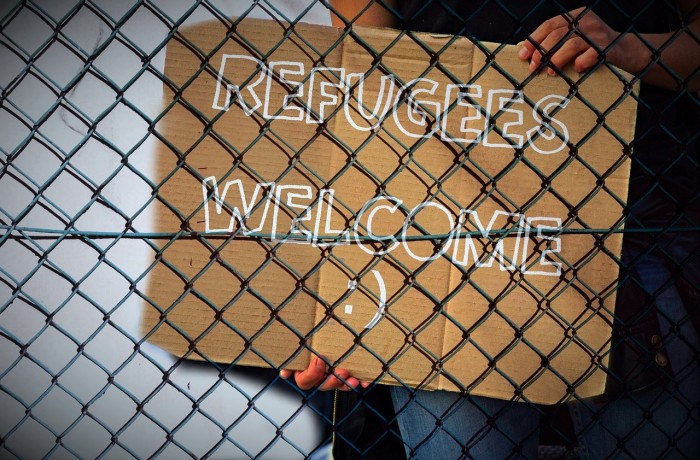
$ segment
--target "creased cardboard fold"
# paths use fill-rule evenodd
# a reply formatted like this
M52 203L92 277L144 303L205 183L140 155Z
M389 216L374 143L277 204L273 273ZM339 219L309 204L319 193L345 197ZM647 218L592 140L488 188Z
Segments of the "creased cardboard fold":
M535 402L554 403L572 395L593 396L603 392L621 242L620 229L629 175L629 143L633 137L636 105L623 74L606 66L584 77L569 71L563 78L530 74L511 46L472 43L469 39L357 27L350 33L327 27L243 19L231 31L218 22L186 28L168 44L165 73L166 113L156 128L162 139L157 161L158 230L178 235L163 244L150 281L142 328L148 339L176 355L246 365L303 369L315 353L364 380L457 391L509 399L523 396Z

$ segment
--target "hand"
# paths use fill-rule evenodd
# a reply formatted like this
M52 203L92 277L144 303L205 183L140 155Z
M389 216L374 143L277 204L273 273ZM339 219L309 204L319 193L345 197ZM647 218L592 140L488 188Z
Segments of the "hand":
M357 379L351 376L347 370L343 369L335 369L329 374L329 369L322 357L314 357L307 368L302 371L293 371L285 369L280 371L280 375L283 379L287 379L293 375L298 386L304 390L308 390L317 386L323 391L336 389L343 391L348 391L355 388L360 384L364 389L369 386L369 382L361 382Z
M531 72L539 68L543 59L542 51L552 53L549 57L549 67L546 72L552 76L556 74L556 69L562 69L573 61L575 70L580 73L591 68L604 58L608 62L632 73L639 71L637 64L643 56L650 53L648 49L639 47L639 42L631 35L622 35L611 28L592 11L584 8L578 8L563 15L554 17L541 24L523 44L518 56L521 60L530 60L529 68Z

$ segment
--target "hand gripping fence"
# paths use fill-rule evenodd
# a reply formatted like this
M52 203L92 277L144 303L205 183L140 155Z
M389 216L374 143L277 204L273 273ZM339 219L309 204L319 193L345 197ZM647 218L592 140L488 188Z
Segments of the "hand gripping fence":
M485 61L474 78L493 73L516 88L529 85L537 76L517 77L498 63L509 50L472 34L477 19L496 10L515 32L499 41L513 43L539 25L536 14L505 0L478 2L428 1L416 7L379 0L367 3L396 18L396 31L383 49L354 26L358 17L344 17L338 3L325 0L274 1L52 0L7 0L0 7L0 457L329 458L332 444L335 458L431 458L435 442L455 445L461 454L478 458L479 443L495 435L506 456L525 454L533 443L540 458L614 457L625 454L635 458L696 458L700 421L698 316L700 309L700 100L697 86L699 38L693 23L700 5L681 10L674 2L642 2L631 10L627 1L592 2L582 12L612 11L649 52L652 60L633 77L602 60L576 79L560 71L551 81L565 82L571 95L598 69L606 69L622 83L615 104L598 108L585 93L575 100L598 120L594 129L577 144L562 140L571 153L566 161L549 171L525 157L502 125L491 124L493 131L510 143L516 159L494 174L480 162L475 144L451 143L438 135L408 139L378 125L356 146L333 123L345 116L342 107L298 109L319 129L310 144L296 145L260 105L250 109L248 131L233 139L222 135L227 110L210 117L188 95L199 78L217 79L217 49L233 42L260 58L246 82L227 87L227 105L234 107L259 75L268 73L274 50L295 42L317 65L330 61L343 43L352 42L371 63L369 72L391 72L390 49L406 42L425 53L428 63L422 77L438 73L452 83L467 84L444 63L458 38L447 36L438 48L414 29L437 33L418 19L438 16L454 25L443 33L467 37ZM425 187L422 200L460 209L493 200L526 213L546 192L555 195L574 225L542 229L541 240L584 234L590 244L575 259L557 258L564 276L576 279L599 252L621 273L609 288L589 294L597 302L617 298L617 308L600 308L613 333L601 350L575 337L583 321L544 307L524 322L510 317L506 306L512 287L495 296L478 281L475 267L459 267L457 288L438 295L426 281L436 266L449 260L445 248L453 238L478 238L484 232L465 227L435 234L404 206L396 208L414 230L404 240L428 245L431 256L409 262L387 249L394 240L377 240L352 197L338 195L330 205L355 224L356 238L349 245L372 247L375 255L359 265L345 259L339 235L315 231L319 260L298 261L284 252L310 235L298 232L281 242L267 228L205 231L200 217L218 204L233 226L235 211L224 202L224 184L242 176L252 184L293 183L300 175L331 190L355 173L383 198L407 175L414 173ZM357 328L341 329L352 336L352 345L323 364L345 382L342 360L363 352L379 369L364 385L340 393L302 388L278 376L280 367L304 368L297 361L303 352L322 355L312 338L353 313L350 292L358 292L380 307ZM570 381L552 365L558 354L539 349L526 335L542 317L555 321L608 377L604 395L584 399L575 390L587 380ZM600 170L577 153L600 129L621 144L607 170ZM625 210L610 228L593 228L577 213L600 193ZM462 383L448 367L450 356L471 346L489 369ZM558 185L572 167L583 167L596 183L579 202L557 194ZM537 370L522 383L498 367L518 345L537 357ZM640 113L631 143L610 127L609 119L626 98L635 99ZM388 357L367 341L382 321L405 333L406 347ZM464 325L446 304L463 299L467 288L488 302L483 319ZM524 206L502 178L516 168L527 168L542 188ZM529 399L527 389L545 371L553 373L565 390L548 406ZM462 334L444 357L420 343L420 337L444 322ZM201 182L205 201L190 209L173 202L171 177ZM478 341L479 325L496 317L513 335L497 354ZM657 10L676 19L660 45L632 26ZM279 362L270 356L263 334L278 327L294 339L299 351ZM179 82L167 71L166 54L177 46L196 58L199 66ZM223 312L250 298L267 313L252 331ZM196 161L198 145L214 145L232 159L219 177ZM263 18L284 32L268 53L257 48L251 20ZM398 369L413 344L430 371L417 382L404 381ZM211 52L194 42L188 28L209 21L226 32ZM307 329L284 318L302 297L310 299L322 312ZM326 269L346 273L348 294L330 298L315 281ZM215 272L220 282L243 286L224 308L202 287ZM396 312L415 290L431 305L430 315L410 321ZM311 143L325 143L343 154L342 165L328 178ZM416 152L439 140L453 157L448 167L439 171ZM306 22L329 25L332 12L344 23L335 37L309 42ZM464 173L482 182L481 196L467 204L451 186ZM456 384L451 403L437 410L427 389L441 378ZM177 316L193 296L213 321L196 327ZM681 74L665 52L684 39L695 67ZM254 155L256 142L275 146L269 156L284 159L271 178ZM367 145L383 139L391 146L390 171L379 171ZM612 176L625 161L633 162L628 197L615 195ZM495 400L482 395L480 386L490 374L503 380L513 393ZM279 295L259 287L263 271L278 273L272 285L289 279L294 287ZM535 281L514 275L509 280L538 300L550 297ZM222 331L242 344L243 351L220 357L221 342L210 343ZM478 250L496 251L498 238L512 236L513 226L494 230ZM196 244L207 260L172 258L175 248ZM568 16L569 32L555 48L574 35L597 47L579 28L581 17ZM233 259L239 240L255 245L258 258ZM522 412L534 421L522 436L507 420ZM173 297L154 295L153 286L166 271ZM543 0L532 4L563 14L571 9L567 2ZM402 276L400 289L385 284L382 267L391 267ZM660 72L673 82L666 91L644 87ZM416 409L431 428L412 436L405 429L417 420ZM162 128L178 109L190 125ZM302 220L290 197L281 218ZM197 135L184 146L178 135L196 125ZM415 114L440 120L431 108L417 107ZM642 440L653 441L647 457L638 457ZM473 432L459 420L464 412L477 428ZM621 35L600 51L609 52L622 43ZM163 337L182 348L162 350ZM609 249L622 234L623 252ZM638 152L650 146L660 149L650 156ZM311 75L303 75L300 84L314 85ZM249 213L263 212L262 199ZM552 54L542 49L545 68Z

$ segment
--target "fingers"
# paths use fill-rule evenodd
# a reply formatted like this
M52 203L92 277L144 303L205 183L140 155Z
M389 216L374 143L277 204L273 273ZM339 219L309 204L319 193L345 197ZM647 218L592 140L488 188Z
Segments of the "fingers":
M575 61L578 57L592 49L588 43L580 37L573 37L565 42L551 57L550 60L551 67L547 69L548 74L553 76L556 72L553 68L562 69L570 63ZM597 57L597 52L593 54Z
M574 63L574 67L575 71L580 73L585 71L591 68L597 64L600 57L599 52L593 48L589 48L588 50L581 54L575 59Z
M521 43L522 47L519 51L518 56L521 60L529 60L529 71L534 72L543 65L545 53L550 53L547 72L550 75L556 75L556 69L562 69L573 62L576 72L582 72L594 66L599 61L599 54L595 47L606 47L609 41L609 27L601 21L593 12L578 8L566 14L549 19L540 25L530 36L527 40ZM577 30L574 34L571 29L572 18L578 21Z
M568 28L561 27L552 31L540 42L540 49L534 51L531 57L529 69L532 72L539 68L542 64L543 56L544 58L543 52L549 52L560 46L563 40L566 40L566 37L569 32Z
M544 22L531 34L529 38L522 43L523 48L518 55L520 59L524 60L531 59L534 53L537 52L537 44L541 44L553 31L564 27L568 28L568 21L562 16L556 16Z
M305 370L295 373L295 380L297 384L301 389L306 390L310 389L322 383L326 377L327 367L323 359L314 356L309 366Z
M359 384L359 380L350 376L350 374L347 370L339 369L329 375L320 388L322 391L338 389L339 390L347 391L358 386Z
M280 377L283 379L287 379L292 376L292 372L293 373L291 370L283 369L281 370L280 371Z
M294 374L297 385L304 390L308 390L318 386L321 391L332 390L337 390L348 391L359 386L366 388L369 386L369 382L361 382L356 378L351 376L349 371L342 369L335 369L330 375L328 367L322 358L314 357L306 370L293 372L289 370L285 369L280 370L280 378L287 379Z

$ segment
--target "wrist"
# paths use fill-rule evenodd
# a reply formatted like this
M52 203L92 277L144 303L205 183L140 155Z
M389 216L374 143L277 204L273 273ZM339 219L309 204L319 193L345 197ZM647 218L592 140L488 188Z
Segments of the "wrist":
M621 37L619 49L620 59L619 63L613 63L624 70L636 76L640 75L652 60L652 54L636 33L626 33Z

